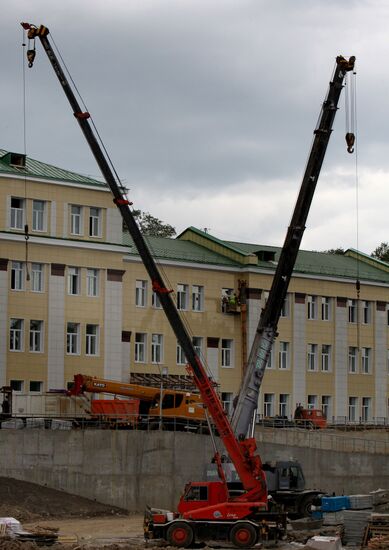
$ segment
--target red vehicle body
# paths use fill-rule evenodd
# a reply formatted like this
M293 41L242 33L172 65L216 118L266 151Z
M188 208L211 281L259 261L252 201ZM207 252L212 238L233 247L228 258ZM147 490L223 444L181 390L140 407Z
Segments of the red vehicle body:
M301 425L308 428L323 429L327 427L327 420L321 409L307 409L301 408L298 418L295 413L295 422L297 425Z
M245 390L257 376L250 373L240 401L240 412L233 426L229 421L207 371L196 352L191 338L171 296L172 291L168 289L132 213L126 192L111 167L108 156L103 151L89 121L89 113L83 112L48 40L49 31L45 26L36 27L27 23L21 23L28 32L28 39L34 41L39 38L71 106L75 117L88 143L106 181L114 197L114 201L132 238L151 280L153 290L157 294L166 315L187 359L189 372L213 421L243 487L241 495L230 495L220 456L217 451L214 458L219 474L220 481L192 482L188 484L175 512L148 508L145 515L145 538L161 538L176 546L188 547L195 541L212 539L230 541L237 547L252 547L256 542L276 538L285 531L287 515L270 511L265 474L260 457L256 452L256 443L254 437L247 437L252 405L257 406L257 400L247 407L247 403L253 401L250 388ZM303 198L312 195L320 170L328 142L345 74L354 68L354 57L348 61L339 55L328 95L323 106L303 184ZM297 233L303 234L301 223L292 226L288 255L296 240ZM282 305L278 303L276 307L266 307L264 311L271 311L273 319L278 320ZM266 360L274 339L272 334L268 339L263 354ZM32 67L35 54L35 48L27 52L30 67ZM298 202L298 212L306 215L308 209ZM285 279L285 293L289 278L280 272L280 280ZM274 293L269 298L268 303L272 304ZM264 327L257 329L263 331Z
M111 422L114 424L121 424L131 426L136 426L138 422L140 402L138 399L129 399L125 400L121 399L91 399L91 411L92 417L103 420L105 422Z

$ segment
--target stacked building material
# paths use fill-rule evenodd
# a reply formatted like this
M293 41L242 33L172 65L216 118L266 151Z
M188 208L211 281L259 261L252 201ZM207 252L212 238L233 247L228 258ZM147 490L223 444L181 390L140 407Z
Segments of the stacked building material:
M72 428L72 421L68 420L54 419L51 422L51 429L54 430L71 430Z
M26 428L31 429L44 429L45 427L45 419L43 418L27 418L26 421Z
M13 419L6 420L2 422L1 423L1 429L22 429L24 428L24 424L22 419L18 418L11 418Z
M343 510L339 511L333 512L324 512L323 515L323 525L327 526L332 525L340 525L344 523L344 517Z
M363 510L343 510L344 518L344 529L343 544L353 544L357 546L362 544L362 541L364 537L366 527L370 518L371 514L371 509L367 509Z
M372 513L370 519L366 528L362 546L367 546L367 548L376 550L387 549L389 548L389 514Z
M371 494L361 494L357 495L351 495L348 497L350 505L349 508L352 509L357 510L361 510L368 509L373 507L373 495Z

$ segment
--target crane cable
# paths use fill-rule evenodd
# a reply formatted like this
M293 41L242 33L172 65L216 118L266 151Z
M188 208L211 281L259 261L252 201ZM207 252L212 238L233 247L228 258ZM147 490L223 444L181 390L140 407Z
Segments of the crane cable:
M118 185L124 197L126 197L128 190L122 183L105 146L86 104L81 95L81 94L76 85L53 37L52 33L50 33L52 42L55 48L57 54L60 59L67 74L77 94L84 109L89 115L89 120L95 132L99 142L106 156L108 162L117 180ZM162 266L161 262L158 261L157 256L150 241L145 234L143 235L148 247L153 255L154 261L158 266L165 283L170 284L166 273ZM189 323L184 311L180 309L179 313L182 321L189 335L193 337L193 332L190 327ZM212 375L211 370L206 360L204 350L201 352L201 359L204 367L208 375ZM132 208L132 203L129 203L129 208ZM34 50L30 50L31 53L36 49L34 46ZM33 53L32 62L35 56Z
M23 102L23 151L25 159L27 159L27 149L26 126L27 128L26 119L26 86L25 63L26 32L23 28L22 47L22 54L23 58L22 63L22 72ZM24 227L25 241L25 253L26 275L26 280L30 282L30 277L28 261L28 254L29 250L28 246L29 240L28 209L27 204L27 173L28 172L24 171L24 181L25 221Z
M358 353L360 350L360 326L361 322L360 301L360 288L361 290L360 273L359 244L359 184L358 161L358 143L356 138L357 132L357 119L356 74L355 70L350 74L346 76L345 104L346 110L346 137L347 149L350 153L355 152L355 197L356 219L356 248L357 252L356 267L356 279L355 283L357 303L357 345Z

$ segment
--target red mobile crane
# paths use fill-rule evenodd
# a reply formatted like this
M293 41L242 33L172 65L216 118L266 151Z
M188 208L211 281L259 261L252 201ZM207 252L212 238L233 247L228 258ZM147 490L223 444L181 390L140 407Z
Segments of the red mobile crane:
M82 111L48 39L49 31L46 27L21 23L28 32L28 39L34 41L38 36L44 48L99 167L114 197L114 202L119 210L136 246L152 282L153 289L158 295L165 313L188 361L188 369L213 420L220 437L235 468L243 487L243 492L236 496L230 496L219 453L214 453L220 481L188 483L175 513L149 509L145 519L145 537L150 538L163 538L173 545L187 547L195 540L213 539L231 541L236 547L251 547L261 538L276 537L285 529L285 515L269 511L265 476L260 458L256 451L256 443L254 437L246 437L247 429L241 429L240 436L236 437L211 380L199 358L170 294L132 214L125 190L115 175L89 123L90 114ZM336 91L333 103L339 97L347 64L343 57L338 59L332 90ZM35 47L28 50L27 56L31 68L35 55ZM330 133L330 125L334 114L328 118L329 124L326 132ZM334 107L331 103L328 112Z

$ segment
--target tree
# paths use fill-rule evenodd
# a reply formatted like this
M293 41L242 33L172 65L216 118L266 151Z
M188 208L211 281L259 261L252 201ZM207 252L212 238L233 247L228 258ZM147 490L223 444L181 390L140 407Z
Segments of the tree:
M345 252L343 248L340 247L335 249L331 249L324 251L324 252L328 254L340 255L344 255Z
M137 222L141 232L144 235L156 237L165 237L170 238L176 236L176 231L174 227L169 224L165 223L147 212L143 212L140 210L134 210L133 215Z
M389 262L389 245L387 242L383 242L371 253L371 257L387 262Z

